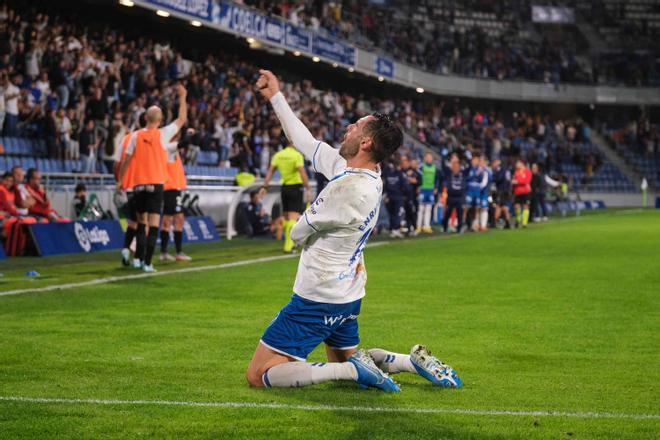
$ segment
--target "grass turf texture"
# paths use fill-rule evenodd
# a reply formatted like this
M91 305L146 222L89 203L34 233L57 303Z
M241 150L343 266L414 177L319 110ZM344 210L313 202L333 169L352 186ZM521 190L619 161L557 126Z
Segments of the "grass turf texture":
M397 375L403 391L398 395L388 395L375 390L361 391L352 383L330 383L303 389L248 389L242 376L262 331L289 297L297 262L296 258L233 268L112 283L50 293L0 297L0 395L61 398L266 403L375 407L659 414L660 354L659 320L660 264L660 212L614 212L512 231L404 241L366 250L369 283L360 319L363 346L407 352L414 343L423 342L459 371L466 385L460 390L437 389L415 375ZM254 408L198 408L149 405L102 405L0 401L0 437L59 437L346 438L658 438L660 420L502 415L387 413ZM116 254L1 262L6 278L0 290L76 281L133 272L116 268ZM238 241L189 248L197 264L205 265L278 254L276 243ZM18 276L33 265L45 276L26 285ZM322 348L310 355L310 361L324 361Z

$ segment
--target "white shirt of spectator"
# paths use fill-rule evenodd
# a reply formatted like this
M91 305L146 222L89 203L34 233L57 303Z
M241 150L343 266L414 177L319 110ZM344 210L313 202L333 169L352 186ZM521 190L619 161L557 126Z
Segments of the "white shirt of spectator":
M316 199L300 218L292 230L292 239L298 244L303 246L293 290L299 296L315 302L341 304L355 301L365 296L366 271L364 264L363 251L372 229L377 224L382 192L382 184L380 173L365 169L349 168L339 152L327 144L314 138L309 131L294 114L282 94L278 93L272 98L271 102L287 136L296 148L311 161L313 170L326 176L330 181Z
M19 112L18 109L18 96L20 92L19 88L14 85L11 81L6 88L4 93L5 97L14 95L14 97L10 99L5 99L6 113L17 116Z

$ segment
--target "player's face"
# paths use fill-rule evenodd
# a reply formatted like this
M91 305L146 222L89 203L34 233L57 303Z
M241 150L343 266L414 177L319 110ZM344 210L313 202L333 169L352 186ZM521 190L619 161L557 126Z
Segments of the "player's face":
M427 153L424 158L425 163L431 165L433 161L433 156L431 154Z
M473 157L471 162L473 167L475 168L479 166L480 160L479 158L475 157Z
M456 174L460 172L460 162L457 160L453 160L451 163L451 168L453 173Z
M358 153L360 148L360 144L364 138L364 134L363 130L365 125L374 117L370 115L362 118L348 126L340 147L340 155L345 159L349 159L355 157Z

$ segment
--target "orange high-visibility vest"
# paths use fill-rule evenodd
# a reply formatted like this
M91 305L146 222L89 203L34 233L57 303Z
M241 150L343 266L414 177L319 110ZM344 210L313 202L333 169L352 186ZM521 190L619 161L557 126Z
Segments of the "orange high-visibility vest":
M114 168L114 172L116 180L120 179L119 178L119 174L122 164L126 158L126 153L127 149L132 133L127 133L124 137L121 142L121 149L122 147L120 158L119 160L115 162ZM127 190L132 189L124 184L130 180L128 176L136 169L134 163L131 163L126 171L123 181L124 185L122 186Z
M183 163L177 150L174 154L175 154L175 159L173 162L167 161L167 166L168 180L165 185L164 190L182 190L186 188L186 178Z
M149 185L164 184L168 181L167 168L167 157L166 152L161 143L161 134L159 128L145 129L137 130L134 150L132 154L131 166L135 166L134 172L128 173L123 183L126 188L132 188L138 185Z

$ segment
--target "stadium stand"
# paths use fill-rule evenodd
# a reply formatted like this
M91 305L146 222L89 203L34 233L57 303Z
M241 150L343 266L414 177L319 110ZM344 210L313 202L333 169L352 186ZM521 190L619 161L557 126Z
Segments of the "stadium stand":
M207 55L200 64L187 60L179 50L168 42L135 41L118 31L104 34L89 32L82 24L47 15L31 7L16 13L5 8L10 46L8 75L21 89L18 130L23 135L36 136L38 140L10 137L2 139L6 154L15 157L4 164L21 162L27 167L34 165L48 174L83 171L76 146L81 128L86 120L95 119L97 136L107 138L97 157L97 170L108 174L119 150L118 146L125 133L135 128L140 115L149 104L158 102L171 112L171 90L167 86L185 77L196 105L192 107L189 128L181 141L187 152L185 158L188 174L232 178L243 163L259 175L263 175L269 159L279 142L279 128L274 118L263 118L268 112L267 103L253 97L249 87L256 75L256 67L235 57ZM394 115L409 134L444 155L473 148L485 150L490 157L525 155L532 159L540 158L547 169L555 173L565 173L576 182L587 183L585 189L631 192L631 183L610 164L589 163L600 156L593 144L575 144L569 132L589 130L582 122L553 121L540 115L514 112L510 115L431 100L382 99L336 91L315 89L309 80L287 83L287 96L316 136L334 144L347 123L373 111ZM17 30L32 25L37 32L32 40L21 42ZM66 114L48 111L52 107L68 107ZM29 48L25 55L30 62L24 63L18 53ZM60 38L61 33L68 35L66 45ZM420 157L420 151L403 153ZM108 62L112 57L120 68Z
M643 117L638 120L631 121L623 127L615 128L602 127L602 131L608 140L614 147L618 154L642 176L647 180L648 185L652 188L660 188L660 126L657 124L652 124L647 117Z
M253 0L246 3L317 31L344 38L366 49L377 49L396 59L437 73L486 78L534 80L557 84L561 82L642 85L658 84L660 72L652 39L660 27L660 12L658 3L647 1L587 0L559 3L575 8L578 21L549 31L533 24L530 15L533 2L524 0L491 1L487 0L460 2L445 0L425 0L417 2L389 1L379 5L368 2L316 2L311 0L295 2ZM636 50L621 51L609 46L606 53L594 53L580 29L593 23L604 45L625 43ZM388 22L385 30L375 24Z

